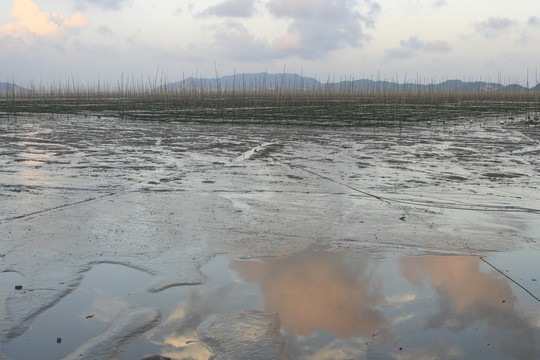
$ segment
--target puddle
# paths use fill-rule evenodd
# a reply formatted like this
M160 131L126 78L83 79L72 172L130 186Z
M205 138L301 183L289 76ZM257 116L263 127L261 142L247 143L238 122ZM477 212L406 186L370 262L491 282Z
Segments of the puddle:
M24 334L12 340L2 348L2 353L10 359L18 359L49 358L58 359L63 358L90 339L103 333L121 314L133 309L144 303L146 292L144 288L145 281L151 279L150 275L124 266L112 264L100 264L94 266L91 270L84 274L84 278L78 288L55 305L38 316ZM25 289L27 296L31 296L38 291L48 291L40 289L31 290Z
M516 251L511 252L496 254L485 259L489 265L494 267L502 272L510 281L515 282L517 286L523 287L524 291L529 293L532 298L540 299L540 269L539 252L529 249Z
M10 291L14 289L19 286L23 286L24 282L24 276L14 271L3 271L5 272L0 272L0 291Z
M130 335L122 350L122 359L139 359L158 354L173 359L211 359L214 353L219 358L252 359L264 355L269 358L316 359L418 358L535 359L540 356L540 305L529 292L540 296L538 251L499 253L485 258L457 255L396 256L378 253L334 252L310 248L286 257L269 257L247 260L230 259L224 255L217 256L201 269L211 280L202 285L172 287L156 294L146 291L152 276L144 272L116 264L98 264L86 273L77 289L37 317L26 332L2 346L2 355L10 359L49 358L60 359L75 354L102 334L110 334L112 326L127 313L151 308L158 309L162 317L138 335ZM23 278L15 273L0 273L0 283L9 287ZM98 353L105 348L99 343L85 348Z
M231 266L247 281L258 284L263 294L266 311L278 313L288 354L295 359L342 358L451 358L504 359L509 358L534 359L540 355L540 347L534 344L540 334L540 315L538 303L501 274L486 265L478 256L431 256L371 258L348 253L329 253L309 250L283 259L264 259L260 261L232 261Z

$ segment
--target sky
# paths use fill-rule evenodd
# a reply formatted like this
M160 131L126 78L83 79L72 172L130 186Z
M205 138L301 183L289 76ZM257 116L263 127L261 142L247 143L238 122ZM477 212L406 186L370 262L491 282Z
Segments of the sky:
M534 85L540 77L536 72L540 65L540 1L526 0L217 0L0 0L0 81L14 81L19 84L73 82L90 83L98 80L116 84L122 77L145 81L157 78L161 81L175 82L191 76L208 77L246 73L296 73L324 80L356 79L365 78L417 82L437 82L451 79L488 81Z

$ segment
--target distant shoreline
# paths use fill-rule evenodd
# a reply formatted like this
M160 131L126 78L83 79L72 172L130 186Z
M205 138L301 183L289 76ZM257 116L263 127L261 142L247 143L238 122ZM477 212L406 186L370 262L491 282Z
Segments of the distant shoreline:
M384 78L357 79L351 78L335 80L330 78L323 80L292 73L251 73L229 75L211 78L205 77L190 77L177 81L170 82L164 75L159 79L149 79L145 81L131 77L123 77L113 84L100 80L88 83L76 83L73 79L51 84L37 84L33 82L29 85L25 85L14 82L0 82L0 92L19 90L28 92L58 90L58 91L83 90L95 92L113 92L137 88L153 89L161 91L166 90L191 89L225 91L251 91L255 90L274 91L278 90L333 91L351 90L356 91L380 91L384 90L393 91L457 91L468 92L472 91L491 92L540 91L540 83L530 87L514 83L506 83L483 81L466 81L455 79L438 82L419 79L412 81L410 79L403 82Z

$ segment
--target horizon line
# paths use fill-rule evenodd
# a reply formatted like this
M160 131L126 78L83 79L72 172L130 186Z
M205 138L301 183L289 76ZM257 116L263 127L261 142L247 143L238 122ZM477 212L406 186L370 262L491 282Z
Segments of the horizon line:
M460 82L465 85L472 84L498 85L502 87L518 86L529 90L540 87L540 80L536 79L532 84L527 79L525 84L521 82L513 82L509 79L503 79L493 80L489 79L459 78L440 78L430 77L429 83L426 78L417 76L414 80L404 75L402 81L397 77L381 77L378 73L377 77L371 76L370 78L364 77L345 76L337 78L329 76L324 80L320 77L289 72L273 73L265 71L261 72L246 72L223 75L216 74L212 77L204 77L197 72L193 75L176 80L171 80L162 72L160 77L156 72L154 79L148 76L136 78L133 74L125 76L123 72L116 81L103 80L99 74L96 79L87 81L78 81L72 76L64 77L60 75L58 79L53 78L53 81L32 80L27 84L15 81L14 77L0 82L2 86L0 90L7 90L13 87L25 90L36 89L36 84L39 89L47 87L67 85L69 87L94 85L108 87L115 85L122 87L129 84L138 86L145 85L152 85L157 88L161 88L182 83L200 81L214 81L219 88L220 81L226 78L240 79L246 76L256 76L264 81L266 76L272 77L271 81L279 83L287 76L297 77L303 81L314 81L320 86L359 82L385 83L398 86L428 86L442 85L448 82Z

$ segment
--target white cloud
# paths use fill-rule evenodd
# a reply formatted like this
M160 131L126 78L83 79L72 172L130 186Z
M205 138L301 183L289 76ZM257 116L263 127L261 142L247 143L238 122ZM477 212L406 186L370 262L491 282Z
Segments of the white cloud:
M400 45L405 48L409 48L416 51L421 49L424 45L424 43L423 42L419 40L417 36L412 36L408 38L410 39L400 41Z
M337 0L333 1L319 0L269 0L266 5L271 15L277 18L285 18L291 21L286 33L275 41L276 49L288 49L290 56L294 55L309 59L322 57L330 51L346 47L360 47L372 37L364 33L364 26L372 27L380 11L380 6L377 2L367 1L360 2L348 0Z
M485 37L490 38L496 37L501 35L516 25L517 25L517 21L504 17L499 17L495 18L491 17L484 21L476 24L475 26L477 31Z
M400 47L392 48L386 51L386 59L407 59L413 57L416 53L421 52L450 52L451 48L449 44L446 40L422 41L416 36L411 36L406 40L400 40Z
M364 32L364 28L373 26L380 10L378 3L367 0L362 1L342 0L329 1L325 0L266 0L259 11L267 10L267 16L275 22L285 23L286 31L278 35L274 33L261 34L257 37L251 33L251 27L246 27L243 22L235 21L215 26L214 42L211 47L220 54L232 59L258 61L296 57L309 60L323 58L331 51L351 47L361 48L371 37ZM248 17L254 14L258 0L226 0L212 7L206 8L198 17L207 17L211 15L223 17Z
M256 0L224 0L218 4L210 7L203 11L200 16L211 16L234 17L248 17L252 16L255 10L255 4Z
M263 38L256 38L249 32L247 28L240 23L235 21L231 21L222 26L218 27L215 36L215 41L212 47L217 54L215 55L225 56L226 58L244 61L263 61L269 59L272 55L271 47L267 40Z
M410 49L406 48L395 47L397 48L392 48L387 50L386 53L386 58L389 59L407 59L413 57L414 53L415 52Z
M401 5L408 11L419 13L423 13L429 9L430 10L442 8L448 6L448 0L401 0Z
M131 4L131 0L76 0L77 8L81 9L86 9L89 5L98 7L105 10L118 10L126 5Z
M424 44L423 49L424 51L429 52L447 52L451 51L451 48L449 44L446 40L436 40L434 41L429 41Z
M535 16L530 16L528 20L528 25L535 27L540 26L540 18L539 18Z
M111 36L115 33L113 31L110 27L103 25L101 25L97 30L97 32L105 36Z

